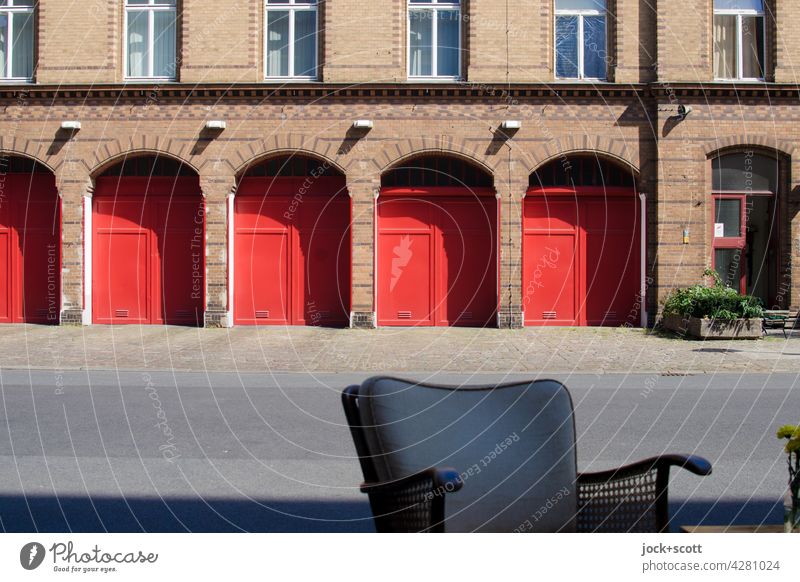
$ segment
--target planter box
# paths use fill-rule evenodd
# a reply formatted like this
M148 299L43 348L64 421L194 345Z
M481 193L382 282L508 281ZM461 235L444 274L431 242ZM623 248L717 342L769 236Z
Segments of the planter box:
M727 321L721 321L691 317L687 318L679 316L666 316L661 320L664 328L682 335L694 338L710 340L745 339L760 339L763 333L762 326L762 320L758 318Z

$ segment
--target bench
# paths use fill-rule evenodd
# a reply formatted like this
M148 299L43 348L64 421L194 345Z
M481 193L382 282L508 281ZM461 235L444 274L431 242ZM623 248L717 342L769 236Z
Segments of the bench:
M762 322L763 333L766 335L770 329L780 329L783 333L785 338L788 338L787 331L791 331L797 328L798 313L785 310L765 310Z

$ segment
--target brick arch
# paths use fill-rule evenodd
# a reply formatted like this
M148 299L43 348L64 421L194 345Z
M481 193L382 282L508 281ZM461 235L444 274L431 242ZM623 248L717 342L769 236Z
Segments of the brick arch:
M576 137L570 135L549 141L522 156L522 161L527 164L527 170L529 174L555 159L565 156L585 154L596 155L617 161L633 169L638 176L640 168L638 163L639 153L638 147L631 145L624 140L616 139L605 136L592 136L584 135Z
M169 151L149 148L137 148L117 152L102 158L96 155L92 168L90 168L90 176L93 179L103 173L104 171L128 157L159 156L170 158L183 164L199 175L198 168L182 156Z
M786 157L791 157L794 155L795 147L793 143L788 141L771 138L762 134L739 134L716 139L704 145L704 152L707 158L712 158L717 154L736 150L757 149L774 151Z
M440 139L432 138L417 138L400 141L384 149L380 154L371 160L375 173L380 176L388 170L412 158L428 155L439 155L459 158L478 167L496 179L496 170L501 161L497 155L494 159L480 153L476 146L471 148L459 142L449 141L444 142Z
M222 160L209 160L201 165L201 170L210 164L226 164L230 172L238 176L250 165L277 155L296 154L320 159L329 163L345 176L354 159L343 165L337 159L337 146L330 142L316 137L310 139L305 136L296 134L274 135L262 140L254 141L238 147L234 153Z
M551 163L564 157L585 156L596 156L616 163L621 166L631 169L635 174L638 180L640 173L639 168L629 160L618 156L608 152L596 150L585 150L581 149L564 152L560 152L542 161L529 171L529 175Z
M294 148L296 149L281 149L273 150L255 156L249 159L234 169L235 176L240 177L251 167L256 165L271 158L284 155L295 155L302 156L318 160L324 163L328 163L331 167L339 172L344 176L347 176L346 170L347 169L334 160L326 156L321 155L314 151Z
M41 156L42 147L34 146L28 140L20 139L16 139L13 147L8 147L0 141L0 156L21 157L32 160L44 166L54 174L62 164L64 162L60 160L56 163L52 163L52 156Z

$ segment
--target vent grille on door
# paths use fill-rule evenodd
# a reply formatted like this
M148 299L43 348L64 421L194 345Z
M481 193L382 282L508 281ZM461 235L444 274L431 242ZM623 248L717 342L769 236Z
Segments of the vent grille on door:
M185 310L177 310L176 313L176 317L183 318L187 318L191 316L193 312L183 309Z
M617 312L615 311L607 311L605 314L605 319L612 319L612 320L617 318Z
M461 313L460 319L465 320L469 320L473 319L473 312L469 311L465 311Z
M411 320L412 314L410 311L398 311L397 314L397 319Z
M36 311L36 315L40 317L49 315L48 314L48 310L45 308L41 308L43 309L37 309Z
M119 309L115 310L115 317L120 318L125 318L129 317L129 310L125 309Z
M542 317L543 319L548 320L553 320L557 319L557 312L553 311L545 311L547 312L543 312Z
M258 311L258 309L255 313L255 317L258 319L269 319L271 313L267 310L262 310Z

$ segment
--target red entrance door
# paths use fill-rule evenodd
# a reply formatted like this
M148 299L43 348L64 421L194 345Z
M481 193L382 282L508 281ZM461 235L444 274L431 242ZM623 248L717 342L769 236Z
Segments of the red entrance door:
M46 323L55 324L59 323L61 289L60 282L61 261L59 244L61 227L60 204L53 174L18 174L10 173L3 176L3 186L0 192L0 323Z
M309 325L342 326L348 324L350 308L350 200L342 177L247 177L242 179L235 198L234 283L234 323L246 325Z
M497 203L492 189L483 188L475 189L439 187L421 189L383 188L378 203L377 284L378 324L388 326L464 326L481 327L494 324L498 305L497 260Z
M101 324L139 323L143 324L201 325L203 321L205 277L204 242L204 206L197 177L102 177L97 179L93 202L93 322Z
M638 197L633 189L600 189L588 187L577 190L558 188L530 188L524 203L523 282L523 305L526 325L615 326L626 324L639 326L641 304L639 300L641 241Z

